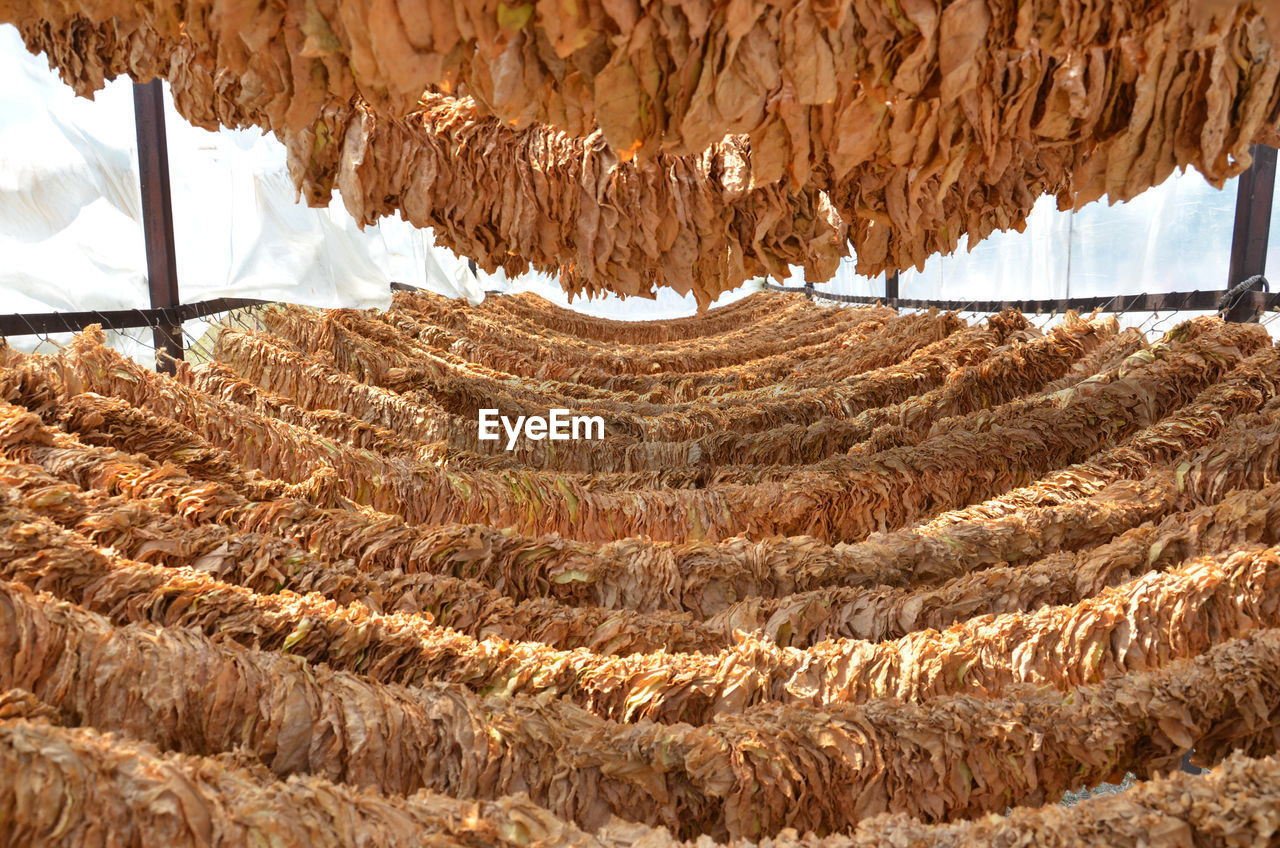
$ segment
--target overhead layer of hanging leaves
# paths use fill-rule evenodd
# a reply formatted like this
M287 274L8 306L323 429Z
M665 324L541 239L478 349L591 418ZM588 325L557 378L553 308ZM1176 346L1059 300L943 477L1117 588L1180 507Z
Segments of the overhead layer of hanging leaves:
M1000 229L1021 228L1037 197L1050 193L1067 209L1101 197L1125 201L1185 166L1195 166L1215 185L1246 168L1254 139L1271 138L1280 119L1280 27L1260 0L1125 2L963 0L815 7L799 3L509 3L499 0L419 6L363 0L284 4L268 14L230 0L195 0L182 4L7 0L0 9L83 95L117 75L169 78L179 110L199 125L257 126L276 132L289 146L293 176L310 202L325 203L336 185L358 221L397 212L487 268L553 270L570 292L651 296L661 286L694 293L701 305L759 273L785 276L787 264L803 265L810 280L829 279L851 241L862 273L909 266Z

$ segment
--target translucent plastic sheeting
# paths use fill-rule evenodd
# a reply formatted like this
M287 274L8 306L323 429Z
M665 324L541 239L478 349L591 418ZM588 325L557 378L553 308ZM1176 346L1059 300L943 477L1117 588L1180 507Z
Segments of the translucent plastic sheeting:
M472 273L465 260L435 245L430 231L417 230L396 217L360 231L337 197L328 209L312 209L299 202L287 172L283 145L255 131L205 132L186 123L165 99L180 293L186 303L224 296L283 300L320 306L372 307L389 303L388 282L396 281L479 302L485 291L535 291L563 305L570 305L558 283L547 275L531 274L512 281L499 274ZM0 92L0 255L0 312L142 308L148 306L131 84L125 79L111 83L91 101L76 97L48 68L45 59L27 53L13 27L0 24L0 77L8 82ZM663 290L657 300L576 299L571 307L602 317L637 320L694 314L694 299ZM150 342L150 332L140 328L114 339L121 350L139 355ZM731 302L754 288L749 286L723 296L718 304ZM206 325L189 321L184 329L197 337Z
M24 312L75 309L116 309L148 306L131 83L114 81L92 101L76 97L47 67L45 59L28 54L12 26L0 26L0 140L0 312ZM397 219L361 231L337 200L325 210L299 204L286 170L283 145L255 131L206 132L188 124L165 104L180 292L185 303L224 296L280 299L320 306L374 307L389 304L388 282L394 280L477 300L483 295L461 259L433 247L429 235Z
M698 311L693 295L681 295L668 288L659 289L654 300L635 298L624 299L612 294L590 299L579 297L570 302L569 297L554 278L540 273L529 273L510 280L500 271L491 275L480 272L480 278L485 290L512 293L528 291L536 293L559 305L596 317L617 320L662 320L693 315ZM763 287L763 279L742 286L722 294L713 304L713 308L729 304ZM802 269L796 269L801 275L798 283L793 281L787 285L803 285Z
M1216 190L1194 171L1176 175L1125 204L1093 203L1074 213L1058 211L1053 197L1041 197L1029 217L1025 231L995 233L969 252L964 239L955 254L931 258L921 272L911 268L900 275L900 296L909 298L948 300L1043 299L1218 289L1226 288L1235 205L1237 180L1229 181L1223 190ZM836 293L882 295L884 282L841 277L819 288ZM1280 217L1272 217L1272 267L1280 267Z
M1053 197L1042 197L1030 215L1024 232L995 233L969 253L964 240L956 254L929 259L923 271L907 270L900 275L900 296L908 298L961 301L972 300L1048 299L1219 289L1226 288L1238 181L1231 179L1221 191L1208 184L1198 172L1191 171L1173 176L1129 202L1112 205L1097 201L1074 213L1058 211ZM1161 333L1179 322L1207 313L1181 311L1162 313L1131 313L1118 316L1122 326L1136 326L1149 333ZM851 272L817 288L836 293L875 296L884 294L884 279L870 280L851 274L852 260L845 261ZM1270 227L1268 268L1280 278L1280 194ZM1280 317L1272 315L1262 317L1272 335L1280 337ZM1057 316L1045 315L1043 324L1057 321ZM964 313L969 321L981 316Z
M1211 187L1195 170L1174 176L1127 203L1109 207L1098 202L1085 207L1071 217L1070 296L1085 296L1223 289L1227 287L1238 180L1231 180L1221 191Z
M1266 266L1271 275L1268 280L1275 279L1271 284L1271 291L1280 291L1280 191L1277 191L1273 197L1272 213L1269 225L1268 246Z

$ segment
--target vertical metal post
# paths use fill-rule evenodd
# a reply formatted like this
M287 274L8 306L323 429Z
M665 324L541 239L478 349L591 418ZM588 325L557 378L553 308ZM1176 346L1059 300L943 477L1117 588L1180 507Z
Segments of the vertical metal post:
M894 270L886 273L885 286L885 299L892 302L897 300L899 296L899 283L900 279L898 270Z
M134 84L134 105L150 301L152 308L177 307L180 302L178 286L162 82L156 79L145 84ZM181 326L170 324L153 328L157 371L171 374L175 372L175 361L183 358Z
M1277 150L1265 145L1254 145L1251 150L1254 163L1239 177L1227 288L1230 289L1250 278L1264 274L1277 164ZM1226 316L1229 321L1248 321L1257 318L1248 300L1242 299L1241 304L1231 309Z

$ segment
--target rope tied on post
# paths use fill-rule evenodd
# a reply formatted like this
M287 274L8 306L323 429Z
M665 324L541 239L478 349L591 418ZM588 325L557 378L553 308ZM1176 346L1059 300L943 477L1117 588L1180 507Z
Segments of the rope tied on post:
M1244 323L1258 322L1258 310L1254 307L1252 299L1246 296L1255 291L1269 293L1269 284L1265 276L1259 274L1250 277L1226 291L1217 304L1216 308L1223 320Z

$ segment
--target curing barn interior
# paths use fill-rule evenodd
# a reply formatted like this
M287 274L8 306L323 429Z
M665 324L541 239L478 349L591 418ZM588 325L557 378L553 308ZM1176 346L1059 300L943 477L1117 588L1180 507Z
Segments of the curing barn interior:
M0 846L823 846L1260 846L1280 843L1280 297L1268 289L1280 115L1280 4L1261 0L774 0L181 0L0 0L0 523Z

